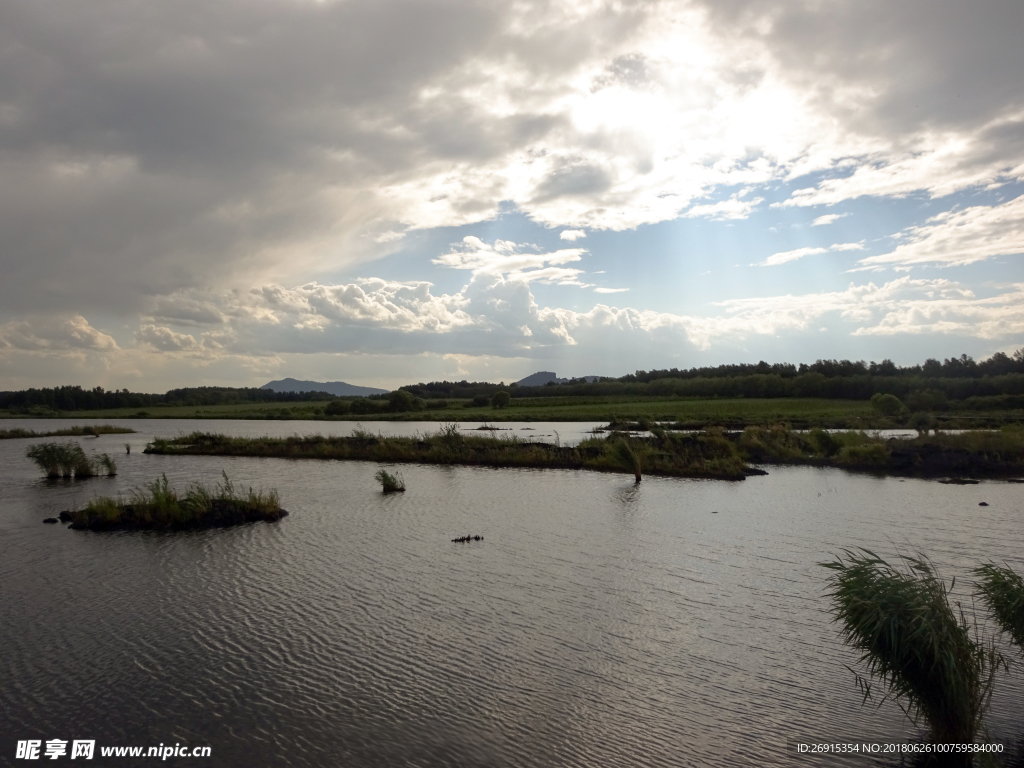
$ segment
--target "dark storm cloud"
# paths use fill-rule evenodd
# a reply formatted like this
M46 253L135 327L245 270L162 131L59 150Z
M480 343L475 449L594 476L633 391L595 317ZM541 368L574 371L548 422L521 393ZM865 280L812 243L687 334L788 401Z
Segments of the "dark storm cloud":
M344 216L316 196L325 186L352 184L408 167L417 153L446 154L446 144L487 155L485 132L469 124L453 134L426 121L418 138L398 131L420 85L489 43L500 18L486 3L385 1L324 4L238 2L134 3L112 1L87 4L45 1L37 3L2 2L0 14L0 243L7 274L0 296L8 310L68 305L86 310L114 301L127 310L139 304L130 296L165 293L232 272L255 253L307 231L320 231ZM508 121L511 137L531 133L530 119Z
M282 249L299 249L309 240L309 261L323 238L331 239L333 254L361 255L351 233L382 217L402 218L373 197L383 184L409 181L445 162L483 163L541 137L563 121L557 114L520 105L500 115L484 106L489 84L510 62L537 75L524 79L523 90L560 86L560 76L643 21L647 3L574 15L572 4L541 1L520 8L478 0L355 0L328 3L229 0L129 2L122 0L21 2L0 0L0 247L8 277L0 291L6 310L53 308L140 310L146 295L164 294L279 264ZM457 216L487 217L503 197L500 185L478 186L450 205Z

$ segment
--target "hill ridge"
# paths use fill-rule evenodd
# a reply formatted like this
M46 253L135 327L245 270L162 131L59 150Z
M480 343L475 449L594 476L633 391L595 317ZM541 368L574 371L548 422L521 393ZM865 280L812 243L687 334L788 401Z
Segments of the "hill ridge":
M303 392L314 391L325 392L337 396L367 396L377 394L386 394L389 390L372 387L353 385L341 381L325 382L320 382L305 380L298 380L290 377L269 382L259 388L280 392Z

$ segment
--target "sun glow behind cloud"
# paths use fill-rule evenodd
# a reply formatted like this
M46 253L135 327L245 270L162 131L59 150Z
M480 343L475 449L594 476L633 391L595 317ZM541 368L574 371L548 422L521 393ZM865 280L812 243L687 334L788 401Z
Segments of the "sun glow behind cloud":
M390 0L306 3L210 1L192 18L168 0L144 7L99 0L88 8L67 5L60 25L39 6L18 6L0 31L0 45L23 72L46 60L48 79L14 78L0 86L0 242L8 278L0 283L0 355L54 359L62 355L142 361L175 356L206 366L231 356L261 370L286 352L250 330L271 328L310 354L352 351L349 330L369 328L381 354L408 352L400 334L444 336L444 355L483 355L475 330L504 328L510 340L502 353L526 360L540 348L604 346L595 328L629 329L631 344L670 332L686 353L781 334L800 334L810 327L796 311L756 315L787 291L776 280L798 281L793 297L838 308L844 338L971 334L975 317L982 337L1007 346L1022 340L1016 316L1004 306L1024 244L1024 118L1016 76L1024 61L1012 31L1022 23L1020 4L942 5L843 0L834 3L526 0L511 4ZM717 278L716 302L663 301L666 274L685 288L692 277L674 261L700 257L702 273L717 263L760 268ZM717 238L666 257L645 239L655 225L680 221L716 225ZM983 298L924 299L891 273L938 268ZM874 282L836 291L835 276L847 268L885 273L875 283L904 286L868 315L848 306ZM533 225L531 231L483 236L511 209ZM857 227L889 203L890 229L868 236ZM415 276L383 273L391 253L421 264ZM594 295L627 293L632 308L605 307Z

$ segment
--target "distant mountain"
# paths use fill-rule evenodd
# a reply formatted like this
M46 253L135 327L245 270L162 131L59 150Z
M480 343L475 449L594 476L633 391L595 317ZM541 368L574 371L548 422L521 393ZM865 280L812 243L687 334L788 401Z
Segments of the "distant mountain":
M366 396L378 394L385 394L390 390L352 385L344 382L326 382L304 381L290 378L272 381L259 388L280 392L302 392L315 391L326 392L338 396Z
M558 381L556 373L548 371L539 371L515 383L519 386L542 386L546 384L550 381Z
M557 377L556 373L548 371L539 371L517 382L517 386L543 386L550 382L558 384L569 383L571 379ZM592 383L599 380L604 377L593 375L587 376L577 377L577 381L584 381L588 383Z

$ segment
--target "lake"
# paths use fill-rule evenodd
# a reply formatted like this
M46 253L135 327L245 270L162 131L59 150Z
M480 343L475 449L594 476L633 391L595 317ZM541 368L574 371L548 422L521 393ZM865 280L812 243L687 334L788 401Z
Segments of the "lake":
M770 475L733 483L648 477L635 487L630 476L570 471L401 465L408 492L384 497L373 478L377 463L143 455L146 440L199 430L241 435L349 434L352 422L101 420L140 429L140 434L77 439L89 452L106 451L118 460L120 475L79 482L45 480L23 453L34 440L0 440L0 763L12 762L17 739L95 739L98 745L182 744L212 747L212 759L169 759L168 764L234 766L408 766L872 765L862 758L799 761L787 745L791 740L903 740L919 734L895 704L863 707L849 670L857 656L842 645L823 596L827 571L816 564L847 548L923 551L968 595L968 569L991 558L1023 571L1024 486L998 482L954 486L809 468L769 468ZM99 494L126 492L164 473L179 490L191 481L218 482L223 469L238 486L276 487L290 516L278 523L187 533L69 531L40 521ZM993 737L1013 744L1024 737L1024 675L1000 674L988 722ZM528 425L570 443L595 425ZM2 426L44 430L88 420L6 420ZM371 431L434 429L436 424L363 423ZM481 534L484 541L455 545L452 537Z

